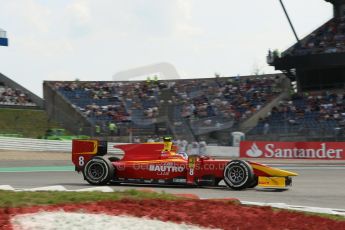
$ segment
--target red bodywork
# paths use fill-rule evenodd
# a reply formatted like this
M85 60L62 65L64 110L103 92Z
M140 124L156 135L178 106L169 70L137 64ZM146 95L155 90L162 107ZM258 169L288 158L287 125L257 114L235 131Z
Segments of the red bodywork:
M162 180L176 182L190 182L191 184L207 179L204 177L210 177L222 179L224 168L228 162L227 160L215 160L208 157L189 157L189 160L185 158L181 155L174 152L162 152L163 144L156 143L152 144L136 144L120 145L114 146L126 152L124 156L119 162L113 162L114 167L117 169L117 178L128 178L145 179Z
M114 172L113 181L123 182L144 183L150 183L167 184L174 183L181 184L200 185L204 184L209 185L217 185L219 181L223 179L225 166L232 160L223 160L215 159L205 156L190 156L187 158L172 151L163 151L164 147L164 143L148 143L144 144L126 144L113 146L120 149L124 152L122 159L112 160L111 164L115 168ZM73 140L72 157L73 162L76 167L76 171L82 171L87 162L93 157L106 154L106 150L102 153L99 147L102 144L97 140ZM248 162L253 166L253 171L256 176L269 176L265 170L261 170L257 168L265 169L267 166L252 162Z

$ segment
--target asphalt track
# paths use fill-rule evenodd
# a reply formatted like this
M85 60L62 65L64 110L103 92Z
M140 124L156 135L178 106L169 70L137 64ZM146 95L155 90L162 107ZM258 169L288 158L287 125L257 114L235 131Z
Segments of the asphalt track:
M321 165L287 164L289 165L280 164L275 166L286 169L290 169L300 174L298 177L293 178L293 186L289 189L284 191L280 190L249 189L241 191L233 191L228 189L224 186L220 187L188 188L174 186L125 185L110 186L116 190L139 189L151 189L157 191L163 191L167 193L190 193L195 194L202 198L225 198L234 197L246 201L272 203L284 203L299 206L299 205L317 207L337 209L345 209L345 167L343 164ZM69 161L58 161L0 161L0 185L10 185L17 189L33 188L46 186L61 185L70 190L81 189L91 187L87 182L83 180L82 175L72 171L73 168Z

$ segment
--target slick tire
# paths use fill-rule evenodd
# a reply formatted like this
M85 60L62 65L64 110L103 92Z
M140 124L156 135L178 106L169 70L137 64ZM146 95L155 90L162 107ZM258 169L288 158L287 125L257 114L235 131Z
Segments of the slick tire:
M257 186L258 184L258 176L255 176L255 174L252 181L251 181L247 187L248 188L253 188Z
M94 185L104 185L108 183L114 176L114 168L110 160L103 156L97 156L93 158L84 166L83 172L84 178L89 184Z
M115 162L121 160L118 157L113 154L109 154L109 153L103 156L108 159L111 162ZM116 180L118 178L115 178L116 176L116 169L114 169L115 173L113 174L114 176L114 178L112 178L109 182L110 185L118 185L121 183Z
M229 162L226 166L224 170L224 180L225 182L228 187L234 190L241 190L246 188L252 184L254 179L254 175L253 170L250 164L245 161L241 160L234 160Z

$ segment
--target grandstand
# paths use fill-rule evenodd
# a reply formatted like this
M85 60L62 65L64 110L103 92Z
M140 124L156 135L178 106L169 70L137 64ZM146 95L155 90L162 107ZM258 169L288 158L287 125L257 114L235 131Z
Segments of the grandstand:
M331 140L344 138L345 116L345 98L343 92L335 91L324 91L322 92L299 93L293 94L289 100L281 101L278 106L273 107L268 117L261 119L256 127L249 132L249 134L256 135L255 139L267 139L269 135L271 140L282 140L283 138L291 140L292 138L298 140L303 139L320 140L320 139L324 140L328 138ZM262 134L266 135L262 138Z
M268 63L276 68L276 70L280 70L286 74L292 81L296 81L298 91L333 89L334 88L343 89L345 84L345 45L344 41L345 37L345 0L326 0L333 4L334 12L334 17L288 49L280 55L276 52L269 52L268 58Z
M255 128L249 131L247 136L251 139L266 140L344 140L345 120L344 100L345 74L345 0L325 0L333 4L334 17L288 49L280 55L276 52L269 52L267 59L269 64L285 73L294 84L291 87L291 92L290 97L285 100L280 101L278 105L272 108L266 116L262 117Z
M272 101L280 97L285 92L284 85L286 85L284 75L274 75L220 78L167 80L152 82L141 81L101 82L55 82L48 81L44 82L44 97L46 101L46 109L52 118L70 127L75 127L75 133L81 126L85 135L95 135L96 125L100 126L104 135L109 135L108 123L115 122L119 130L116 136L140 136L173 135L177 138L192 140L198 139L201 135L206 139L218 132L225 132L229 133L223 138L229 142L231 132L238 129L249 120L250 125L256 124L248 118L258 117L257 113L268 106L272 107ZM68 114L67 117L61 113Z

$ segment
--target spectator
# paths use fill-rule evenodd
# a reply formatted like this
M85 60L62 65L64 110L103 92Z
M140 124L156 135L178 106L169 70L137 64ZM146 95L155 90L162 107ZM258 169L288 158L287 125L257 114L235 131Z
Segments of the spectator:
M140 137L136 136L135 138L134 136L133 142L136 143L141 143L141 141Z
M187 153L188 141L187 140L183 140L182 139L181 144L179 148L179 152L183 152Z
M175 144L177 147L177 153L185 153L183 145L181 140L178 139Z
M188 147L188 155L199 155L199 143L195 141L191 143Z
M269 130L269 123L267 122L265 122L263 130L263 134L265 135L268 134Z
M98 124L96 124L95 127L95 132L96 136L100 136L101 132L101 126Z
M207 145L205 141L200 141L199 144L199 155L206 155L206 149Z
M154 138L150 136L147 141L149 143L154 143L155 141L155 139Z
M112 122L109 122L108 128L110 132L110 136L111 134L112 136L116 134L117 136L118 134L118 128L116 124Z

